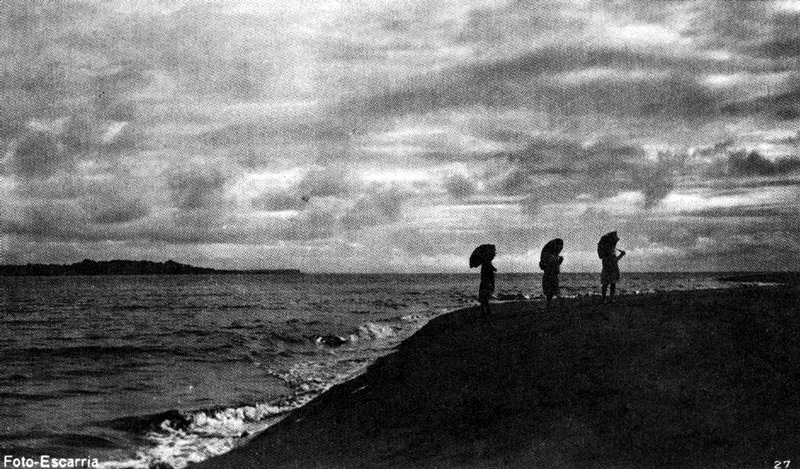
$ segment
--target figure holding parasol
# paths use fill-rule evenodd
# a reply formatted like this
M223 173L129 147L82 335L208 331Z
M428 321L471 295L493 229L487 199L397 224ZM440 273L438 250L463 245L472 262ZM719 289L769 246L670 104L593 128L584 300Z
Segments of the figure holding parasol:
M618 262L626 253L622 250L617 250L616 247L619 238L616 231L612 231L602 236L599 241L597 247L598 255L602 262L601 283L601 287L603 303L613 303L615 294L615 285L620 277ZM610 299L606 301L606 294L610 287Z
M547 305L547 309L549 310L552 298L555 296L561 298L560 291L559 280L560 266L563 261L563 257L559 255L563 249L563 239L557 238L546 243L541 252L539 267L544 271L542 279L542 283L543 293L546 299Z
M471 255L469 261L470 268L481 266L481 274L478 299L481 305L480 309L482 318L487 318L490 313L489 301L495 290L494 273L496 269L491 262L496 254L496 249L494 244L482 244L475 249Z

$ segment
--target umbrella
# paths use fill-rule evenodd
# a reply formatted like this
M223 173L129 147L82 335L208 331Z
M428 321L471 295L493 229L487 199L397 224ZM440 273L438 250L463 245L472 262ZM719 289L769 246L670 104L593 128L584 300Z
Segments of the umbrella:
M606 234L601 237L598 243L597 248L598 255L601 259L608 256L613 255L615 250L616 244L619 240L619 238L616 231L613 231Z
M540 259L540 268L544 268L543 266L543 262L546 257L553 255L559 255L563 248L563 239L557 238L546 243L542 249Z
M496 253L495 245L491 244L482 244L476 248L472 253L469 259L469 264L470 268L475 268L487 261L491 261Z

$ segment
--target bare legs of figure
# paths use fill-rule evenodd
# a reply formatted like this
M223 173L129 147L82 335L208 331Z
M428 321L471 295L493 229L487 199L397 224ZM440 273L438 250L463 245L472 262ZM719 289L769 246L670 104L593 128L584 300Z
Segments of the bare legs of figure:
M480 303L480 317L483 319L488 319L490 315L490 309L489 302L488 300Z
M550 313L554 298L556 300L555 305L557 310L561 311L565 310L565 299L559 294L547 296L545 296L546 302L546 307L545 311Z
M602 282L602 297L603 303L613 303L615 295L615 283L608 283ZM606 298L607 290L610 290L610 298L607 302Z

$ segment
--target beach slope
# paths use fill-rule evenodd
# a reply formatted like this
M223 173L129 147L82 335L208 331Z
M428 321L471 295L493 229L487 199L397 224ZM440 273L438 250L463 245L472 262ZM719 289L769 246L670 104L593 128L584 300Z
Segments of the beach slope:
M623 297L615 305L598 305L596 298L568 300L560 311L545 312L537 301L494 304L494 315L487 323L478 319L476 309L459 310L434 319L390 354L376 361L363 375L337 386L237 449L199 464L197 468L328 467L773 467L776 461L800 462L800 305L797 286L784 286L662 293Z

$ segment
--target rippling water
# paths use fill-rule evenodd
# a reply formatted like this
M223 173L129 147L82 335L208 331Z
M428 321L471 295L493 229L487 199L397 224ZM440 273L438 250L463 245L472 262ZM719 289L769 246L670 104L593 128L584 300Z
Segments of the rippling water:
M105 467L146 467L161 460L177 467L226 451L240 439L261 430L328 387L355 374L439 313L475 303L478 275L271 275L127 276L2 278L0 330L0 448L3 454L34 456L42 455L98 458ZM716 274L627 274L620 285L621 293L665 289L720 288ZM500 298L536 297L540 292L539 274L500 274L496 279ZM562 292L567 295L596 292L597 274L562 274Z

